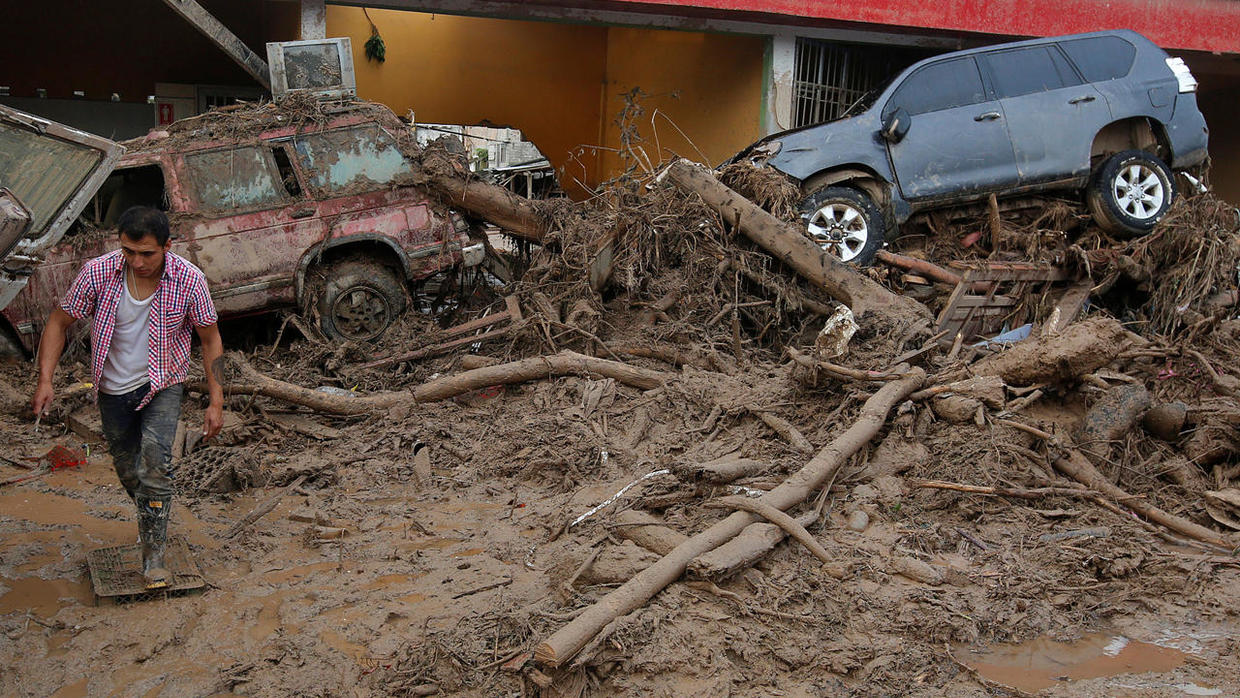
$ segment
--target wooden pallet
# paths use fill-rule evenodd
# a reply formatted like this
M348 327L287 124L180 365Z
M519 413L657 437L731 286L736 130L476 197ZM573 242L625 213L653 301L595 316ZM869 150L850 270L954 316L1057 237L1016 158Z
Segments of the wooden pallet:
M1048 293L1061 293L1052 286L1059 282L1071 281L1073 277L1062 268L1025 263L986 263L979 266L951 265L964 270L961 279L938 318L938 332L945 332L941 341L944 345L951 345L959 333L965 343L997 334L1006 327L1010 329L1032 321L1037 299ZM1060 322L1067 324L1072 319L1060 317ZM1071 311L1074 317L1079 305Z
M141 570L141 545L137 543L121 546L97 549L87 553L87 562L96 603L140 601L164 597L168 595L182 595L204 588L206 583L184 539L179 537L169 539L165 560L171 578L168 587L153 590L147 589Z

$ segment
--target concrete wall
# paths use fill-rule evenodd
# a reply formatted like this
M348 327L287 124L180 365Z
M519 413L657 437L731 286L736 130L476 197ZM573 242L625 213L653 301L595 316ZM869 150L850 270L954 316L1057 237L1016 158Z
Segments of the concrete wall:
M696 33L464 17L397 11L369 10L385 42L388 58L382 65L365 59L363 47L371 28L360 8L327 6L327 36L349 36L353 43L359 96L386 104L402 115L412 110L418 122L476 124L487 122L520 129L562 173L561 184L574 197L623 170L618 154L597 147L616 149L620 144L620 127L613 123L623 106L622 94L636 87L651 95L641 102L647 113L638 127L652 158L673 153L699 159L698 150L714 165L759 137L765 39ZM661 115L652 128L649 116L657 109ZM673 121L697 147L677 133Z

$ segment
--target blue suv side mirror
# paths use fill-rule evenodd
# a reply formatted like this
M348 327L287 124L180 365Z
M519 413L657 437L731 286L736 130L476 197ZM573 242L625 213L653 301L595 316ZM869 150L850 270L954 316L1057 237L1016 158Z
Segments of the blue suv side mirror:
M908 132L910 125L910 116L904 108L899 107L883 118L880 133L883 139L890 143L898 143Z

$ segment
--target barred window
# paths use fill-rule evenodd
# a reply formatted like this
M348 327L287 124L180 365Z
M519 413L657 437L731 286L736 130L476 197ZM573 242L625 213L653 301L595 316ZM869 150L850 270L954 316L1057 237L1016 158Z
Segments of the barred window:
M839 118L872 90L883 85L887 79L913 63L934 53L923 49L847 44L816 39L798 38L796 46L796 61L794 79L793 128L815 124Z

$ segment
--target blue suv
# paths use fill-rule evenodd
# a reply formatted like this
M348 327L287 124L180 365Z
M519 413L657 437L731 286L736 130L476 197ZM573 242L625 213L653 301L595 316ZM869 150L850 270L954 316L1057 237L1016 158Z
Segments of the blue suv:
M1091 215L1102 228L1124 237L1146 233L1167 211L1176 193L1171 171L1200 165L1207 156L1208 129L1195 101L1197 83L1181 59L1171 57L1139 33L1119 30L1024 41L944 54L914 64L853 107L854 116L765 137L735 157L772 167L799 181L803 191L802 218L815 242L845 261L867 264L882 246L885 234L919 212L983 200L993 194L1002 197L1053 190L1083 190Z

